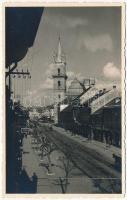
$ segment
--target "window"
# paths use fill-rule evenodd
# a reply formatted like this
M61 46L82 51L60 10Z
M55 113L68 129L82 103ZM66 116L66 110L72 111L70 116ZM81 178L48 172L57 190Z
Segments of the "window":
M59 93L58 97L60 100L61 97Z
M62 86L61 85L61 82L59 80L58 82L58 87Z
M60 75L60 68L58 68L58 75Z

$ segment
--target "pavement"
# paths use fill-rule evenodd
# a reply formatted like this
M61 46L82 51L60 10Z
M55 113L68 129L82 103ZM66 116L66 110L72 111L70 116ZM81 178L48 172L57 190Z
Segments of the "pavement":
M22 159L23 161L23 165L30 179L35 171L38 178L37 193L44 194L62 193L61 177L63 179L65 175L65 171L63 170L63 166L59 167L57 166L61 165L59 158L60 158L67 153L71 153L72 158L74 166L74 168L69 175L67 189L66 193L102 193L102 191L107 192L109 187L110 192L112 192L112 188L110 182L110 178L115 184L115 180L119 179L120 173L115 172L113 168L106 164L110 163L114 163L114 160L112 156L113 153L120 155L121 149L117 148L118 147L111 146L107 149L105 144L94 140L90 141L83 137L78 135L72 135L72 133L63 129L59 127L53 126L53 131L45 131L47 130L43 127L49 124L42 125L38 126L39 132L41 129L41 134L47 135L53 141L59 144L57 149L52 152L50 157L52 165L51 173L49 173L46 166L48 162L47 157L41 160L39 156L40 152L32 148L37 145L32 143L32 138L29 134L23 141L23 155ZM102 183L101 188L95 187L94 182L97 178L98 181L100 178ZM108 176L109 181L104 174L110 172ZM118 190L115 185L116 192L120 190L120 184ZM112 174L114 174L115 179L112 179ZM91 176L87 175L91 173Z
M104 159L110 160L113 164L114 162L113 154L117 155L117 156L121 157L121 149L112 145L111 145L107 147L105 143L94 140L89 140L86 138L82 136L78 135L73 135L70 131L66 131L66 130L60 127L53 126L53 130L57 131L60 134L65 135L65 137L67 137L72 140L75 141L81 145L90 149L97 152L104 157L106 158Z
M54 151L51 155L51 163L53 163L52 172L53 173L49 174L45 166L46 163L48 162L46 157L41 161L38 155L38 152L33 149L32 140L31 136L30 135L26 136L28 137L23 139L23 155L22 159L23 161L23 165L30 179L35 171L38 178L37 191L37 193L45 194L48 193L62 193L62 190L59 177L64 177L65 173L61 167L59 168L57 167L60 163L58 158L64 155L63 154L62 152L58 150ZM78 169L74 168L68 180L69 182L68 181L67 193L91 193L96 192L96 188L95 188L91 179L90 179L85 175Z
M120 162L119 160L116 164L116 160L114 159L112 154L114 153L118 155L119 155L121 150L118 148L112 146L108 148L107 148L105 144L97 141L90 141L86 138L76 135L75 136L71 133L59 127L53 126L52 127L52 131L50 127L52 125L48 124L39 123L38 130L41 134L43 134L51 141L66 155L70 158L73 163L89 177L93 178L97 178L120 179L121 175L120 168Z
M53 177L48 175L47 171L45 167L41 167L40 164L41 162L39 157L36 152L32 149L31 140L31 136L28 135L27 138L24 138L23 143L23 155L22 159L23 163L23 167L24 167L29 177L31 178L34 172L35 172L38 178L37 191L37 193L52 193L56 192L54 187L52 186L51 182ZM58 192L60 192L59 189Z

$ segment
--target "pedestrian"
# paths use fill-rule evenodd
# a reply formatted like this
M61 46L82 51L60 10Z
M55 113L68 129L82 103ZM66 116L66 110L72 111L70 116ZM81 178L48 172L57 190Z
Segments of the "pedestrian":
M25 137L27 140L27 133L25 133Z
M113 131L111 129L110 134L110 145L112 145L113 135Z
M109 146L110 148L109 139L109 131L107 130L105 130L105 136L106 146L106 150Z
M115 144L118 148L120 145L120 136L118 135L120 135L118 131L116 129L115 134Z
M108 147L110 147L111 143L111 139L110 141L111 137L110 133L111 134L110 130L109 129L107 134L108 140Z
M92 137L92 133L91 128L92 130L90 123L88 126L88 140L91 141Z

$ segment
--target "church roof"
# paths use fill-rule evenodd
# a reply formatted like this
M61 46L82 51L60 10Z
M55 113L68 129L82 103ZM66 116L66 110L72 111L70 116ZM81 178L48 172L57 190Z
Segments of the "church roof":
M71 82L71 84L68 89L68 90L75 89L83 89L80 83L77 78L73 78L75 79Z

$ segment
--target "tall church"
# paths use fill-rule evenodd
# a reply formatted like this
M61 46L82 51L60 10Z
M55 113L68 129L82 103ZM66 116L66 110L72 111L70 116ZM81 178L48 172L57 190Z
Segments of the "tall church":
M59 36L57 51L55 55L54 56L54 72L52 76L53 80L53 87L54 91L55 103L61 102L65 97L66 91L66 82L67 78L66 71L66 58L64 54L63 53L61 43L60 37Z

